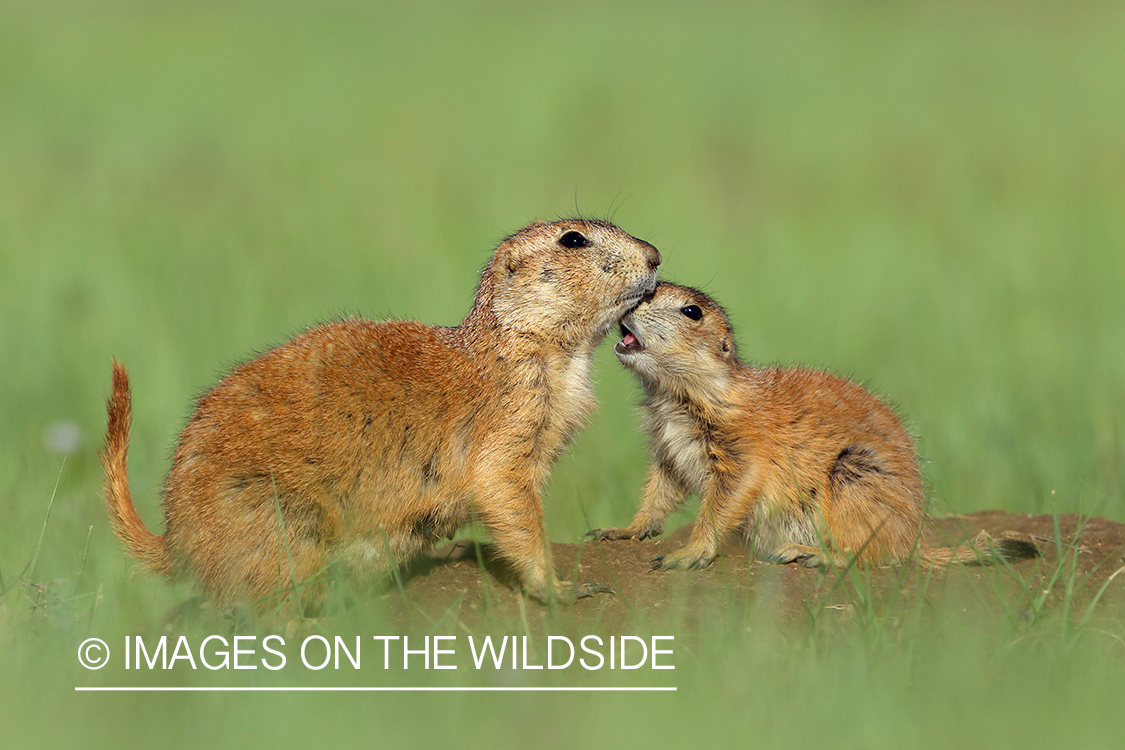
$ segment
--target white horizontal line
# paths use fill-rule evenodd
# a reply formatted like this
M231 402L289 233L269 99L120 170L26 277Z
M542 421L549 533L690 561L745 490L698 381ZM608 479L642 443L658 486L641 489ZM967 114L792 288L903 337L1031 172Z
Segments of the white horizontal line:
M378 686L324 686L320 687L282 686L264 686L250 687L228 686L201 687L183 686L123 686L89 687L78 686L74 688L76 692L638 692L677 691L676 687L536 687L455 686L439 687L409 686L400 687Z

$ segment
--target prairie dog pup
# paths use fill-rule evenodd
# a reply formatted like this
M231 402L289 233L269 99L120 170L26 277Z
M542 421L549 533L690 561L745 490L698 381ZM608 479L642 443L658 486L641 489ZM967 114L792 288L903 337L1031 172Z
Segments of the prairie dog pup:
M568 601L607 589L597 584L561 585L551 561L539 492L553 462L583 423L594 402L588 371L595 346L625 313L655 288L659 251L606 222L571 220L529 225L501 242L481 276L473 305L459 327L436 327L410 321L342 320L315 328L236 368L200 398L176 448L162 495L167 527L162 537L149 532L136 513L129 492L126 463L131 405L126 369L115 361L104 454L105 499L114 530L132 556L160 575L191 577L215 603L279 603L299 589L301 606L316 608L325 596L322 572L330 561L341 561L360 579L384 572L475 518L485 524L532 597Z
M859 385L829 373L802 368L752 367L737 359L731 326L722 308L700 291L661 282L654 295L622 319L623 340L614 347L619 360L637 375L646 390L645 420L654 455L639 511L628 527L589 531L598 540L653 537L662 533L665 518L691 494L699 495L702 505L689 542L681 551L653 560L653 568L704 568L717 557L719 544L732 533L741 529L757 554L773 562L842 565L854 557L859 563L880 564L904 561L917 546L924 514L923 484L912 440L893 410ZM919 549L923 565L994 561L998 556L1025 557L1038 554L1030 543L991 539L983 534L969 546Z

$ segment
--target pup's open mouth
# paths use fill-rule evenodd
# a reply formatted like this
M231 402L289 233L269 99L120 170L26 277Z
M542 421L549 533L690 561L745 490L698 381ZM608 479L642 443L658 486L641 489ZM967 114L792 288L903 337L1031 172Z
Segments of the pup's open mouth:
M620 355L639 352L644 349L643 345L633 332L628 329L624 323L620 323L620 331L623 339L617 343L614 348L615 352Z

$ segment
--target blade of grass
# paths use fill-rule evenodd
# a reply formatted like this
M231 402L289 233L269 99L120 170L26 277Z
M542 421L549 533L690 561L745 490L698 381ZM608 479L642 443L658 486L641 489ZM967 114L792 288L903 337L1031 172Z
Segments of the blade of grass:
M305 619L300 597L300 593L295 570L288 541L274 475L272 471L270 473L275 511L279 535L284 547L289 568L292 593L299 618L303 620ZM280 610L280 598L278 605Z
M40 531L38 539L32 556L16 580L20 580L27 576L34 576L41 548L45 535L46 530L61 481L62 474L66 464L66 457L64 456L49 502ZM0 593L0 595L6 593L7 589Z

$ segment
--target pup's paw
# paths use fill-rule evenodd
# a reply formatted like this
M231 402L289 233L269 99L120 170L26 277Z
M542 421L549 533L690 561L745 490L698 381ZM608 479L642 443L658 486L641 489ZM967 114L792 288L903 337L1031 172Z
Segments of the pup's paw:
M651 570L668 570L677 569L694 570L706 568L716 559L718 553L707 550L696 550L689 547L684 547L676 552L654 558L651 563Z
M664 530L659 526L648 526L641 528L630 526L623 528L614 528L594 529L587 532L585 536L592 537L597 541L606 541L630 539L646 540L657 536Z

